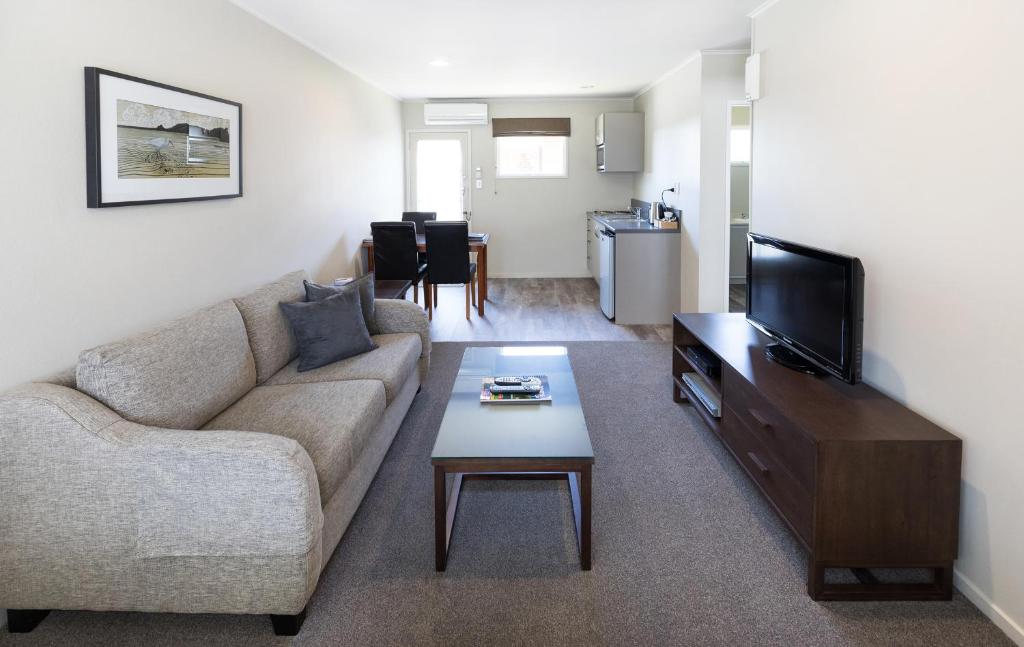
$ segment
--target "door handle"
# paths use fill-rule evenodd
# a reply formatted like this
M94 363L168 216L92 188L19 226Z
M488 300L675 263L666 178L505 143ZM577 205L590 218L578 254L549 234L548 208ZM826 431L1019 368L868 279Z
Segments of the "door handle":
M762 475L768 475L770 471L768 467L762 462L756 454L752 452L748 452L748 456L757 469L761 472Z

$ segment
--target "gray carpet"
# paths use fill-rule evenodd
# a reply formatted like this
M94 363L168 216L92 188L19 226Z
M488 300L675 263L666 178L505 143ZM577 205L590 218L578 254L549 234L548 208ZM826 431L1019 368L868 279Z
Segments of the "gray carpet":
M465 344L435 343L431 373L352 524L323 575L301 634L295 639L275 638L266 617L67 612L53 612L33 634L16 636L0 633L1 644L26 645L434 645L1011 645L1010 641L960 594L949 603L815 603L805 595L805 555L730 456L690 410L671 401L669 344L654 342L575 342L568 345L595 451L593 572L580 572L566 485L553 482L468 482L463 492L446 574L433 572L432 488L429 454Z

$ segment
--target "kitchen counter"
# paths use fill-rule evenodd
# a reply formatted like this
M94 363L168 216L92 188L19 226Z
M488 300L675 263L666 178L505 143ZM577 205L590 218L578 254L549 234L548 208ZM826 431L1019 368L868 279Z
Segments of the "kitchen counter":
M618 324L663 324L671 321L672 313L679 308L680 292L680 260L681 248L678 236L625 235L640 233L652 233L679 234L679 229L663 229L655 227L644 220L628 219L628 214L591 212L587 212L587 250L588 268L599 286L601 310ZM607 229L615 233L610 236L602 235Z
M655 233L678 234L680 228L665 229L659 228L652 225L645 220L627 219L613 219L606 216L588 212L588 217L599 223L617 234L624 233Z

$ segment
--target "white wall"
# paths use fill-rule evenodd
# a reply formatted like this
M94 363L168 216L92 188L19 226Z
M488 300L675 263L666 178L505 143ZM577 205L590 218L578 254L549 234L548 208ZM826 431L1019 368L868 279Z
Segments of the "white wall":
M491 134L491 126L458 126L431 130L471 130L471 167L483 169L483 189L475 189L471 178L473 230L492 234L488 252L488 275L494 277L590 277L586 260L586 212L595 209L628 208L633 189L633 173L597 174L594 132L596 116L602 112L633 111L633 102L629 99L605 100L483 100L489 105L489 117L570 117L571 123L568 178L522 179L495 179L495 141ZM404 127L408 130L424 129L423 102L409 101L402 104Z
M687 312L698 311L700 180L701 113L703 108L701 100L701 66L700 57L696 57L635 99L636 110L645 113L645 152L644 173L635 175L634 192L639 199L653 202L659 200L662 190L680 182L679 195L665 194L667 203L682 210L681 235L681 310Z
M701 89L702 113L701 123L700 266L698 307L701 312L728 312L728 270L730 233L730 216L728 212L728 197L730 177L729 155L730 101L742 100L745 96L744 81L744 66L748 53L702 53Z
M728 189L728 101L743 99L743 64L746 54L706 52L695 57L636 98L636 109L646 114L645 172L635 178L635 193L644 200L658 200L662 190L680 183L680 194L666 193L666 202L683 210L681 300L682 311L727 311L728 239L727 193Z
M184 0L175 4L106 0L83 3L38 0L5 3L0 21L0 125L4 154L0 155L0 340L0 389L72 365L81 349L118 338L226 297L240 294L291 269L304 268L321 278L351 274L358 244L372 220L402 209L402 143L400 104L225 1ZM98 66L243 103L244 197L232 200L86 210L83 66Z
M1024 645L1024 427L1021 423L1019 374L1024 355L1018 340L1024 325L1024 305L1018 281L1024 267L1017 231L1024 124L1019 113L1024 100L1019 43L1024 30L1024 5L1017 0L965 3L958 0L834 0L782 0L754 19L754 49L763 53L763 98L754 104L752 229L861 257L866 271L864 379L964 439L960 558L957 563L956 585L1019 642Z

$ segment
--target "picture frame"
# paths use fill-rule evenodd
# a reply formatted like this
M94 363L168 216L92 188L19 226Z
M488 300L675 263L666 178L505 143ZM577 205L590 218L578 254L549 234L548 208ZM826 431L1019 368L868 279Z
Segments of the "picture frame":
M235 198L242 197L242 104L213 96L95 67L84 67L85 101L87 208L98 208Z

